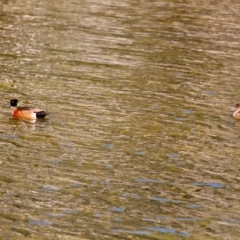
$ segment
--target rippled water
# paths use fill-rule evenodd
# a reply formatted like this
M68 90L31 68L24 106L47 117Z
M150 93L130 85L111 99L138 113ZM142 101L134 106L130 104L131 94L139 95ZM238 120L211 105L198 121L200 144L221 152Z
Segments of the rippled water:
M239 183L239 146L240 122L232 119L230 108L239 100L239 16L240 6L237 1L143 1L128 0L124 1L96 0L76 1L10 1L1 2L0 26L1 92L2 100L0 118L1 173L0 178L1 188L0 239L7 239L218 239L240 239ZM9 118L10 109L6 106L11 98L17 98L26 104L34 104L52 113L49 117L34 124Z

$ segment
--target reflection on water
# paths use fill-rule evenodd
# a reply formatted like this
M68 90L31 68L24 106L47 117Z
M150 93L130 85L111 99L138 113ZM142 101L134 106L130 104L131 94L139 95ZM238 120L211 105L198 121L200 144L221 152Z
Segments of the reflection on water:
M149 239L239 239L239 226L238 161L239 157L238 142L240 131L240 123L232 118L229 108L239 102L238 89L239 4L232 1L211 2L207 1L114 1L17 1L10 1L3 1L1 7L0 28L1 88L2 100L0 143L1 150L1 187L3 210L1 214L1 237L7 239L25 238L48 239L144 238ZM27 104L35 104L51 113L48 119L31 123L10 118L10 111L4 104L13 98L18 98Z

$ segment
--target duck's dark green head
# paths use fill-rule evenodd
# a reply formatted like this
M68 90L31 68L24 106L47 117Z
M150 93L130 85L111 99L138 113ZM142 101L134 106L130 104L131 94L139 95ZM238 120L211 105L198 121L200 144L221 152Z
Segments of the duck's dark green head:
M18 105L18 100L17 99L14 99L10 100L10 106L15 107L19 106Z

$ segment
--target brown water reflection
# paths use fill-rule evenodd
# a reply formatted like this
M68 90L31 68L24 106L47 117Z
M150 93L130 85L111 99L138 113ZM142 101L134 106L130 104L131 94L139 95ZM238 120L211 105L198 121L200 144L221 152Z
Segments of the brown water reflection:
M238 34L239 4L232 1L140 1L123 1L82 1L78 2L60 1L12 1L2 2L0 22L0 42L2 110L0 114L1 180L2 211L0 215L1 223L1 239L103 239L123 238L128 239L239 239L239 202L238 139L240 124L232 119L229 108L239 101L238 93ZM26 104L33 104L52 112L48 119L31 123L11 119L6 103L16 97Z

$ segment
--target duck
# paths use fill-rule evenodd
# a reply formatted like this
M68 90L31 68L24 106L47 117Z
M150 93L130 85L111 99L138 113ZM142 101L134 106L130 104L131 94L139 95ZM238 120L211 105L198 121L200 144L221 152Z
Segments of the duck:
M48 115L50 114L46 112L45 111L35 107L29 106L19 106L19 102L18 99L11 99L10 102L10 106L13 107L12 112L11 110L11 115L15 118L25 119L30 120L35 120L39 118L43 118Z
M238 102L235 106L233 114L233 117L237 119L240 119L240 105Z

